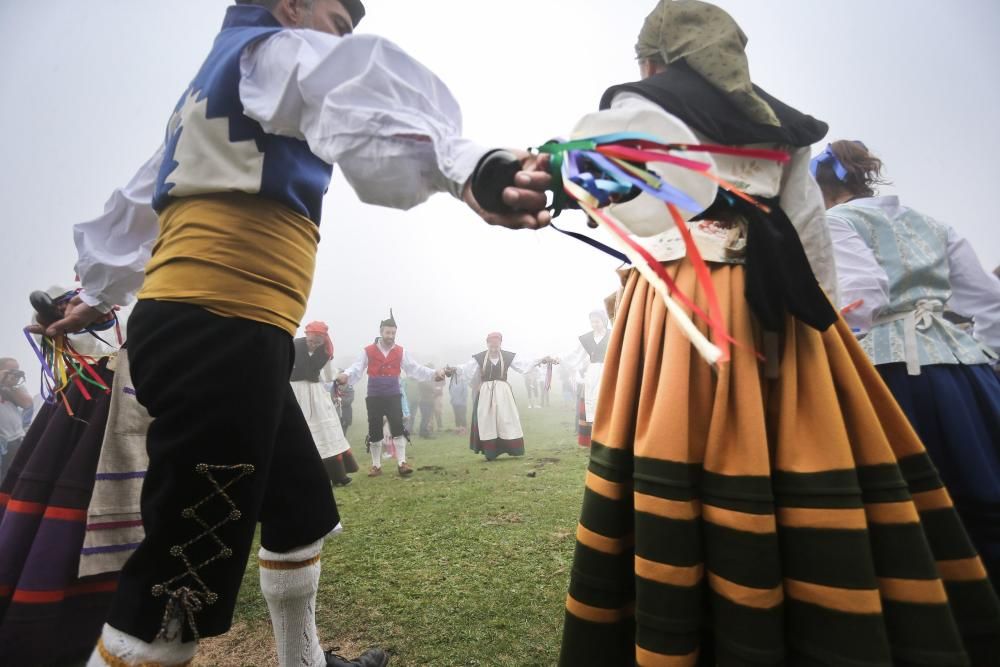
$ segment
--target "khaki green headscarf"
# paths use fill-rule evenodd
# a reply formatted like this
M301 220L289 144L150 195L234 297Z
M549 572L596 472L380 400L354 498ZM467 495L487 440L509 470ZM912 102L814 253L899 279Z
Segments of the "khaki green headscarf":
M721 8L700 0L661 0L644 22L636 46L637 55L640 59L658 55L668 64L684 59L691 68L711 84L725 93L752 119L762 124L780 126L780 122L772 109L753 89L745 50L747 37L732 17Z

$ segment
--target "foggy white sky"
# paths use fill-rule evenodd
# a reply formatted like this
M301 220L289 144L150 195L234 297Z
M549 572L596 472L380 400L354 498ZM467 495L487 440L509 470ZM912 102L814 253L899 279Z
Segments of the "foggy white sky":
M112 189L123 184L161 142L167 117L207 52L224 15L227 0L1 0L0 9L0 126L4 135L0 161L0 249L0 356L15 356L30 370L37 368L20 330L28 318L28 291L73 279L72 223L98 215ZM753 80L779 98L831 124L830 138L863 139L885 162L903 202L948 222L971 240L988 270L1000 263L1000 234L996 220L992 166L1000 150L998 65L1000 61L1000 2L986 0L719 0L749 34ZM586 314L616 287L615 261L554 232L514 232L490 228L445 194L408 213L361 205L337 173L325 205L318 268L306 320L324 319L331 325L339 365L347 365L371 338L391 304L400 323L399 341L424 360L456 362L482 348L486 331L504 331L506 347L526 354L563 353L588 326ZM391 38L440 75L463 105L466 135L483 144L525 147L568 132L578 118L595 107L606 86L637 78L631 45L654 0L507 0L502 3L467 0L367 0L368 14L359 30Z

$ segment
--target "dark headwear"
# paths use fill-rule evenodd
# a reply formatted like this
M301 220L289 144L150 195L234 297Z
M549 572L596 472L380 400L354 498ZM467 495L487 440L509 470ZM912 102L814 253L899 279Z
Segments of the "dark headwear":
M387 319L381 321L380 325L380 329L386 327L397 327L396 321L395 321L392 309L390 307L390 317Z
M361 0L341 0L341 2L350 15L355 29L365 15L365 8Z
M361 0L341 0L341 2L350 15L353 25L356 28L365 14L365 8ZM252 0L235 0L236 4L248 5L261 4Z
M748 40L745 34L731 16L719 7L700 0L660 0L654 10L646 19L639 35L636 52L639 59L658 54L667 65L683 60L704 79L728 96L748 117L758 123L771 126L780 126L780 120L767 101L757 94L751 82L745 49Z

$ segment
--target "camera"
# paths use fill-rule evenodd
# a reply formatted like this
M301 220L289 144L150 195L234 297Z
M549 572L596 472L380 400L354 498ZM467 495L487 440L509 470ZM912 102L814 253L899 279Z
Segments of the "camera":
M14 387L24 381L26 377L25 372L21 370L8 370L3 376L3 384L9 387Z

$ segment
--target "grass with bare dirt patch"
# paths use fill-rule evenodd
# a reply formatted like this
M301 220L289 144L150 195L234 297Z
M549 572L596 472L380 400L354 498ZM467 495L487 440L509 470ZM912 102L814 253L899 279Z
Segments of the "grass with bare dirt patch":
M368 646L382 646L393 654L393 667L505 667L552 666L557 660L565 597L588 455L575 444L572 408L561 404L550 408L522 410L527 455L488 463L468 450L467 438L445 433L432 440L415 439L407 454L417 472L410 479L400 479L388 460L382 477L372 479L359 472L351 485L335 492L346 532L325 544L317 618L324 643L351 655ZM232 632L205 643L198 665L276 665L266 606L258 589L256 560L252 559L244 583ZM348 434L364 471L369 461L361 445L364 415L360 413Z

